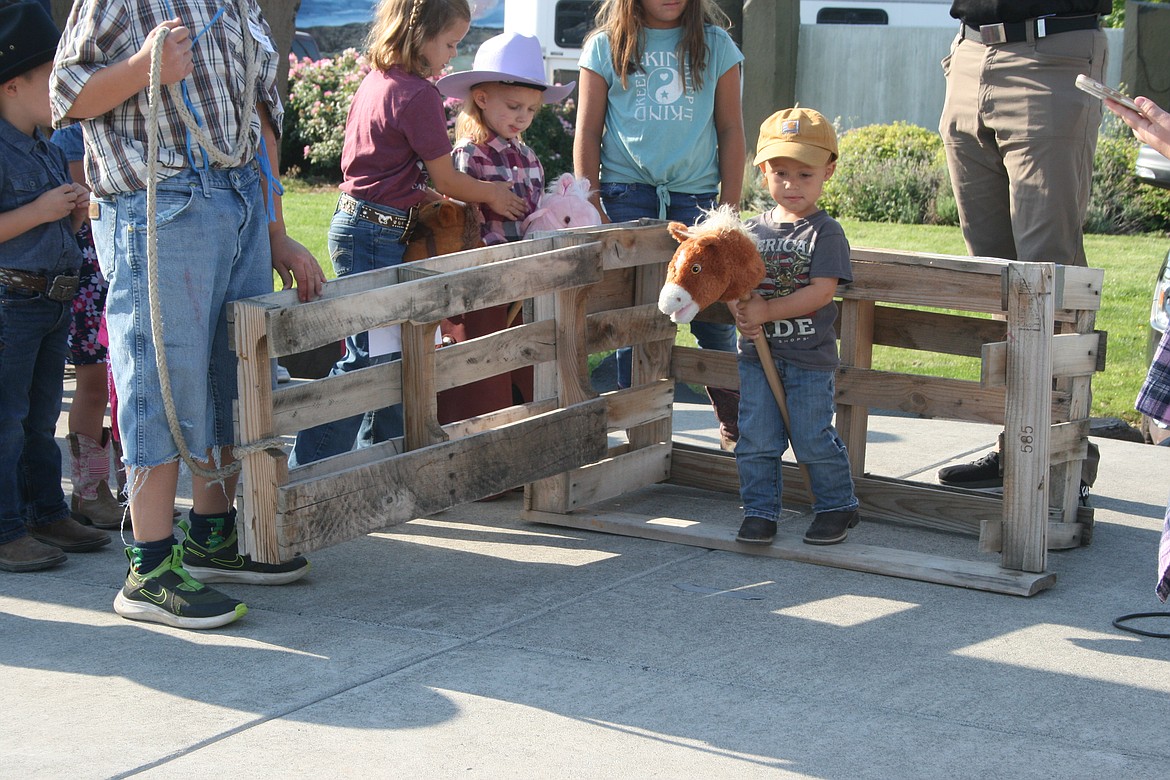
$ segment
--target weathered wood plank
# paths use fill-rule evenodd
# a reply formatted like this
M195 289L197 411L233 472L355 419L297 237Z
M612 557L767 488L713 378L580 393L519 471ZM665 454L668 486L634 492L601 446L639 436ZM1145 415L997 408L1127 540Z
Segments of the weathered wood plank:
M280 388L274 391L272 412L274 432L278 435L286 435L318 425L349 417L367 410L384 408L402 402L402 363L401 359L342 374Z
M1004 500L1002 565L1007 569L1040 572L1046 570L1047 548L1046 537L1049 494L1049 430L1052 420L1051 398L1053 311L1052 283L1055 266L1045 263L1012 263L1008 269L1008 316L1009 348L1007 366L1007 392L1012 401L1006 408L1003 454L1004 462Z
M1002 291L998 276L987 276L982 273L982 266L977 263L970 268L960 267L921 265L896 265L857 261L855 251L852 267L854 279L850 284L839 286L837 293L843 298L881 301L891 303L993 313L1003 312Z
M556 359L559 383L558 394L563 406L579 403L595 396L589 380L585 306L587 289L562 290L555 295L556 315Z
M556 359L555 323L552 319L513 327L438 349L435 354L436 389L442 391L523 367Z
M670 373L676 380L687 383L732 389L739 389L739 380L736 353L676 346L672 348Z
M665 379L670 376L671 354L675 334L671 332L667 338L655 341L646 341L640 337L633 342L631 383L635 386ZM642 305L656 305L662 288L665 282L667 266L665 262L657 262L651 265L644 265L638 268L635 277L635 303ZM669 443L672 437L672 419L669 415L661 419L631 427L628 431L628 440L632 449L663 443Z
M453 441L434 445L316 480L291 482L278 491L280 550L284 555L318 549L455 505L482 498L602 458L606 450L605 401L599 399Z
M273 437L271 364L264 318L266 307L242 300L231 305L231 324L237 361L238 398L234 406L236 444L247 445L262 442ZM267 449L246 455L241 465L243 478L240 487L242 498L238 520L243 550L263 562L280 562L276 537L276 487L287 479L287 460L279 449Z
M1067 310L1096 311L1100 310L1104 275L1104 269L1082 267L1067 265L1056 265L1054 283L1054 310Z
M669 233L666 222L653 222L642 226L610 231L596 236L602 244L602 264L605 269L613 269L652 265L667 265L678 245Z
M895 577L1019 596L1030 596L1055 585L1056 574L1050 573L1031 574L1019 571L1008 571L993 563L965 560L849 542L833 546L804 545L799 534L780 532L771 545L748 545L735 541L736 525L732 523L720 525L685 520L672 524L671 519L613 512L576 512L568 515L525 511L521 517L528 521L720 550L729 551Z
M652 444L575 469L569 473L570 493L567 508L573 509L597 503L667 479L670 473L671 461L671 446L669 442L661 444Z
M612 432L671 417L675 383L668 378L659 381L631 388L605 393L601 397L607 401L608 430Z
M1006 321L947 313L875 305L873 328L873 343L884 346L980 358L983 345L988 342L1004 340L1006 333Z
M843 364L869 369L872 365L875 310L874 302L866 301L844 300L840 306L840 359ZM855 476L864 475L869 413L867 407L842 404L837 407L836 427L848 453L851 473Z
M673 341L678 327L658 311L656 304L644 304L623 309L594 313L587 316L586 338L589 354L614 349L636 343L639 339L649 341Z
M292 307L268 310L268 330L271 341L270 348L276 356L304 351L373 328L404 321L431 322L469 311L507 303L548 292L591 284L600 278L600 244L594 242L450 272L438 276L381 287L350 295L326 298Z
M1053 336L1051 346L1052 373L1054 377L1090 376L1095 372L1105 370L1099 349L1099 339L1096 333L1068 333ZM983 387L995 387L1006 386L1009 345L1007 341L983 344L980 382Z
M404 438L406 450L420 449L446 440L446 435L438 422L435 365L435 332L439 325L439 321L416 325L408 323L402 324L403 408Z

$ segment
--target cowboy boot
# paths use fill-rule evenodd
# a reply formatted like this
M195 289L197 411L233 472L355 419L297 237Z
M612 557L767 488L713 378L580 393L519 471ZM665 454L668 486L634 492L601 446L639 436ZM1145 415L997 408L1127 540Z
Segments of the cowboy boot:
M109 429L103 429L102 443L98 442L83 434L71 433L67 436L70 448L73 489L71 500L71 515L76 521L102 529L118 529L122 524L123 508L111 493L108 485L110 449Z
M713 407L716 418L719 423L720 435L720 446L723 451L734 452L736 443L738 439L738 425L739 393L733 390L721 388L709 387L706 390Z

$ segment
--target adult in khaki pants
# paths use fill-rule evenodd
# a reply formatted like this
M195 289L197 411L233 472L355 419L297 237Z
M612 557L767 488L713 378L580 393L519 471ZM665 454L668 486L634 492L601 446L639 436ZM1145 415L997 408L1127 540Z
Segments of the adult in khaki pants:
M1101 102L1075 88L1076 75L1083 73L1102 81L1107 59L1107 41L1099 26L1099 15L1111 12L1111 0L953 0L950 14L961 22L960 31L942 65L948 83L940 127L964 237L970 255L1086 266L1082 227L1088 204L1094 154L1102 112ZM992 451L975 462L940 469L938 479L941 484L973 488L1001 487L1003 483L999 451ZM1095 479L1099 452L1091 442L1082 477L1082 500Z

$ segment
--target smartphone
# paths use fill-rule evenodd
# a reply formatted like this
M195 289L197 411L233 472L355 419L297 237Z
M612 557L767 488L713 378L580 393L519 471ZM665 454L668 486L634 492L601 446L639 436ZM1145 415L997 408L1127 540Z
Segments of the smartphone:
M1089 94L1103 100L1108 98L1140 114L1143 112L1132 99L1123 93L1105 85L1083 74L1078 74L1075 83L1076 87Z

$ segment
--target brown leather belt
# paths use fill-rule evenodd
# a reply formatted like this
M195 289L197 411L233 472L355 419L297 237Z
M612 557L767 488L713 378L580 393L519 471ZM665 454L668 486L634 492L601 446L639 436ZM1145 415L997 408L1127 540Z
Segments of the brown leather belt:
M962 24L962 31L965 38L988 45L1008 44L1034 40L1065 32L1095 29L1099 29L1099 17L1093 14L1073 16L1050 16L1024 20L1025 21L982 25Z
M79 279L78 275L68 276L56 276L51 280L46 276L16 269L0 268L0 285L22 292L44 294L48 299L58 302L67 302L72 300L76 295L79 285Z
M337 209L363 220L377 224L383 227L402 229L403 233L399 243L405 243L409 240L414 228L417 214L417 207L411 207L405 215L392 213L378 208L356 199L345 193L340 193Z

